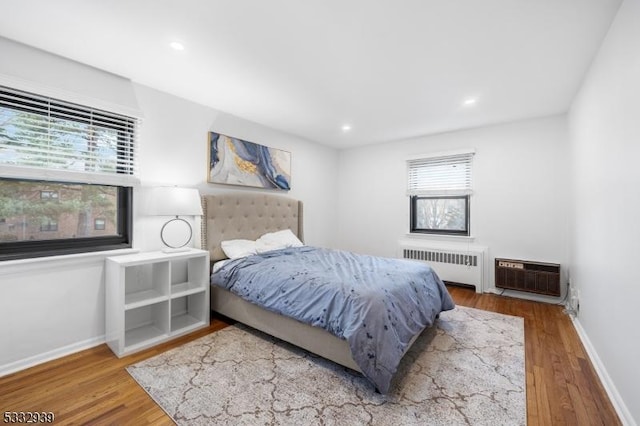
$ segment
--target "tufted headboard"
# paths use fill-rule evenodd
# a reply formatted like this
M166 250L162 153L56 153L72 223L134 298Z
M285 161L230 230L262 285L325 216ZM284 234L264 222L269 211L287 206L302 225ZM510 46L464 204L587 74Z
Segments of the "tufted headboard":
M242 193L229 193L216 195L202 195L202 201L204 215L202 221L202 248L210 252L211 261L217 261L227 258L220 247L221 241L235 239L245 239L256 240L265 233L289 228L303 241L303 225L302 202L294 199L268 194Z

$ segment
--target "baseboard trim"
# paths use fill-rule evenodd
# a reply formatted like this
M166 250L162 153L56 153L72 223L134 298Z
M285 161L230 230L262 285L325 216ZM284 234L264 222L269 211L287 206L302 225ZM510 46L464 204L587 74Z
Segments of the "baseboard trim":
M627 426L637 426L636 422L633 418L607 371L579 320L572 316L572 321L580 339L581 340L598 376L622 423Z
M84 350L97 346L106 342L104 334L96 337L72 344L24 359L0 366L0 377L8 375L37 365L63 357Z

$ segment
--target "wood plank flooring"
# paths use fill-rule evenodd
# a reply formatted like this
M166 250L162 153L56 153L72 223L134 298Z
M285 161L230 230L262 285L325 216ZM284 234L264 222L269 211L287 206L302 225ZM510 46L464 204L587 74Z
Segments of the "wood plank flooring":
M148 396L124 370L127 366L220 329L229 324L222 319L214 317L210 327L142 352L120 359L114 356L107 346L103 345L0 378L0 411L42 411L55 413L55 424L65 424L172 425L172 421ZM570 320L562 311L563 307L486 294L478 295L473 290L456 287L448 287L458 305L524 317L525 321L525 340L528 425L617 425L621 424L590 362Z
M478 295L472 290L455 287L449 287L450 292L458 305L523 317L525 321L525 352L528 425L617 425L621 424L588 358L570 318L564 314L561 306L546 304L487 294Z

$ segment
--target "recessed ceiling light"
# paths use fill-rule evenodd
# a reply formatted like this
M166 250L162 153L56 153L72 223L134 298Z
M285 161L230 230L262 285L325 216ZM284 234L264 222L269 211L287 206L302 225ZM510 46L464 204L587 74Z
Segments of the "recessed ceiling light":
M180 51L184 50L184 46L182 43L173 41L168 45L175 50Z
M463 103L464 106L471 106L476 104L477 102L477 98L468 98L464 100Z
M347 132L351 130L352 126L348 124L344 124L341 128L343 132Z

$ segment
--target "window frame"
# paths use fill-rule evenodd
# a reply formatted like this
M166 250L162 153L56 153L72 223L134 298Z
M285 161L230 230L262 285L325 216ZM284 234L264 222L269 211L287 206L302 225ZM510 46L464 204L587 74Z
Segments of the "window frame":
M119 186L117 196L117 235L59 239L4 242L0 243L0 261L51 256L89 252L115 250L131 247L132 225L132 204L133 188ZM74 182L58 182L46 181L48 183L69 184L80 185ZM24 181L28 179L17 179Z
M471 238L471 205L473 201L473 162L476 152L473 148L462 149L412 156L406 159L407 171L407 195L409 199L409 221L408 232L413 235L429 235L445 237L458 237ZM463 199L465 203L465 230L417 228L417 205L419 199ZM458 172L451 168L462 167Z
M470 236L470 214L471 194L466 195L442 196L435 195L431 196L424 196L414 195L410 196L410 233L427 234L443 235L466 236ZM417 227L417 202L422 199L461 199L465 200L465 230L440 229L420 228Z
M101 174L96 178L89 178L72 170L4 165L5 172L0 175L0 180L6 180L81 185L102 185L117 188L117 226L116 235L42 240L0 242L0 261L13 260L122 249L132 247L133 201L133 185L137 183L135 160L138 119L86 106L6 87L0 86L0 89L21 98L12 105L0 104L5 108L39 114L47 117L42 113L29 109L30 102L40 102L45 98L50 104L49 117L87 123L87 117L96 115L102 117L99 126L114 129L117 133L117 166L114 175ZM50 176L49 180L34 176L40 169L40 175ZM56 197L44 199L53 202L58 201Z

